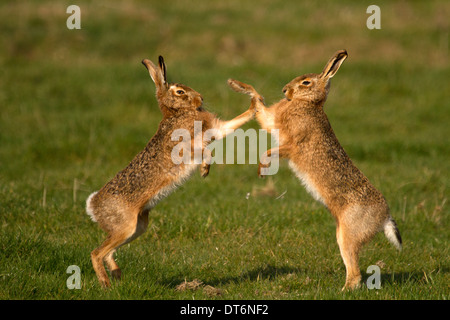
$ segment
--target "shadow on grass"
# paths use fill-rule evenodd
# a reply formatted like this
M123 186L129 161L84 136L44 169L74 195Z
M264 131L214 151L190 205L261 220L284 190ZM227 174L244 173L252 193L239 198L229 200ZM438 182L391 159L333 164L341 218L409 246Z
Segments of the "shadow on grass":
M265 265L245 272L235 276L230 276L211 278L200 279L210 286L222 286L226 284L243 282L248 281L252 282L270 279L274 279L278 277L282 277L288 275L296 275L300 278L307 276L308 272L299 268L284 266ZM417 271L410 272L381 273L381 282L382 286L389 286L424 283L429 281L423 272ZM160 284L174 288L186 280L186 277L178 276L165 280ZM368 278L372 275L363 273L362 283L365 288ZM440 269L440 273L449 273L450 268ZM341 275L345 280L345 272Z
M220 286L226 284L233 283L237 283L247 281L258 281L262 280L271 279L282 276L292 274L297 275L301 274L305 274L305 272L299 268L283 266L278 267L271 265L265 265L248 271L235 276L221 277L213 278L205 277L205 279L199 279L209 285L214 286ZM187 279L181 276L177 276L166 280L163 284L174 288L181 283Z
M390 286L394 286L412 284L416 285L419 284L425 284L430 282L434 282L433 278L423 272L425 271L413 271L409 272L402 272L386 273L382 273L380 279L382 287L385 285ZM450 268L441 268L438 273L447 274L450 272ZM371 275L363 276L362 283L365 284Z

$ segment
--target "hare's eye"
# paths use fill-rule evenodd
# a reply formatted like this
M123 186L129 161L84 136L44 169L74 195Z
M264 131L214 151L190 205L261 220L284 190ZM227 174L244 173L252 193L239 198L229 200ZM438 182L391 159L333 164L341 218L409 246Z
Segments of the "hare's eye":
M182 95L186 92L182 90L178 90L175 92L179 95Z
M306 80L302 82L302 85L308 85L312 82Z

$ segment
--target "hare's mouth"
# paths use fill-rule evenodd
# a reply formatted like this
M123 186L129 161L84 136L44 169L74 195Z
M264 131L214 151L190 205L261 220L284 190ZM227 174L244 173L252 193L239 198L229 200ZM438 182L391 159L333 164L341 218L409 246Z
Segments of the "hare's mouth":
M196 100L196 101L197 108L202 108L203 104L203 99L202 97L198 97Z
M291 90L286 89L288 88L283 88L283 93L285 97L285 98L287 101L291 101L292 99L292 94Z

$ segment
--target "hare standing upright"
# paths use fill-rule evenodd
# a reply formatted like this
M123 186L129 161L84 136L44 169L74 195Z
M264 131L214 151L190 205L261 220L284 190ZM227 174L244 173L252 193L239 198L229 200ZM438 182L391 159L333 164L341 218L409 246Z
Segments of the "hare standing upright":
M131 162L100 190L90 195L86 204L87 213L91 216L108 235L105 241L91 253L92 264L98 278L103 287L109 287L110 283L104 264L105 262L113 278L120 278L121 272L113 257L115 250L124 244L134 240L147 229L149 212L161 199L165 197L186 179L198 165L194 163L182 163L176 164L172 159L172 153L175 146L180 141L173 141L172 134L177 128L190 131L191 140L184 150L189 150L191 157L194 153L194 135L202 134L209 129L214 129L216 139L220 139L232 129L236 129L254 117L255 110L250 109L239 116L229 121L221 121L213 114L202 109L203 100L201 95L192 89L184 85L175 83L166 83L166 68L163 59L160 55L158 68L148 59L142 61L148 70L150 75L156 86L156 95L163 117L156 132L144 149ZM203 160L201 170L202 177L209 173L209 163ZM194 132L194 121L201 121L202 132ZM206 145L205 140L201 139L202 143L201 147L202 155Z
M389 212L389 208L384 197L354 165L338 141L324 112L323 107L330 89L330 81L347 57L347 52L342 50L335 53L320 74L308 74L295 78L282 89L286 97L268 108L264 106L262 98L252 86L230 79L228 84L236 91L252 95L252 103L257 109L256 118L262 128L268 130L275 128L279 130L279 146L266 151L261 158L258 173L265 167L269 156L277 156L289 159L289 165L311 195L326 206L335 218L337 223L336 237L346 269L346 280L344 288L352 289L359 286L361 278L358 261L360 248L382 229L388 238L400 251L401 247L401 236Z

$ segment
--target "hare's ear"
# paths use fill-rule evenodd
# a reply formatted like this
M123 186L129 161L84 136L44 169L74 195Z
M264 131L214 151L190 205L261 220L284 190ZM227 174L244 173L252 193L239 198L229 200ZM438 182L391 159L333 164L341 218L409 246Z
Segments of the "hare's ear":
M143 59L142 63L147 69L152 79L155 84L158 91L161 92L165 91L167 88L167 86L164 74L161 68L162 67L156 67L153 62L147 59ZM164 68L165 70L165 65Z
M166 68L166 64L165 66L164 60L162 56L159 56L159 64L160 70L162 74L164 80L164 84L167 85Z
M328 62L325 66L321 74L321 78L327 79L327 80L333 77L339 69L341 65L348 56L347 51L345 50L341 50L337 52L333 55L333 56Z

